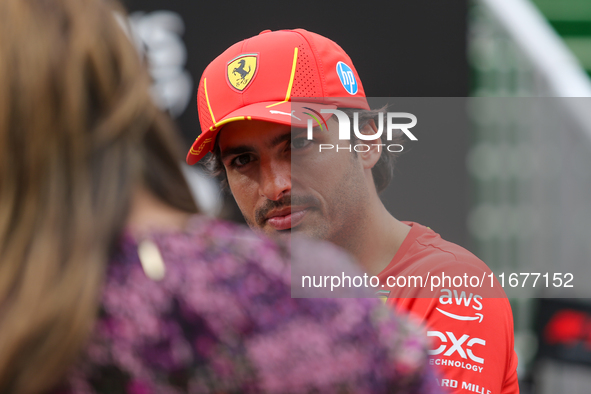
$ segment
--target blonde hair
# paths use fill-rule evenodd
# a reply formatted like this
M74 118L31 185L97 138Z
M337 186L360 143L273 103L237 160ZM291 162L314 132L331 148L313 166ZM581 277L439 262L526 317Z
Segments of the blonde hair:
M149 78L136 52L114 16L113 11L123 12L118 4L104 0L1 0L0 5L0 373L0 393L40 393L56 385L79 353L91 330L96 314L103 275L109 255L124 224L132 191L141 181L166 203L189 212L197 211L178 167L177 144L170 122L153 104L149 95Z

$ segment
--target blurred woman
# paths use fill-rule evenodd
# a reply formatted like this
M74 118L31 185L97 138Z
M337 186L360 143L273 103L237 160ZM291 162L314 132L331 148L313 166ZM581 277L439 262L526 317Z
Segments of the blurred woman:
M71 393L334 392L431 392L434 382L427 371L424 343L401 321L385 312L372 300L336 300L292 299L290 295L289 247L256 237L241 227L194 215L197 210L177 164L181 159L170 120L151 103L148 76L113 12L123 13L118 5L106 0L1 0L0 9L0 393ZM324 248L327 258L336 259L338 252Z

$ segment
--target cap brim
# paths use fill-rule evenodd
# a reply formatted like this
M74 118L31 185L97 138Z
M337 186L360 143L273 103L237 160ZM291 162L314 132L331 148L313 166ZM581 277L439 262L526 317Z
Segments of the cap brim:
M329 119L332 115L331 113L321 113L321 109L336 109L337 105L300 102L264 102L252 104L241 108L227 115L224 119L238 118L243 117L250 120L259 120L305 128L307 124L308 119L318 119L324 122Z
M216 136L224 125L231 122L245 120L258 120L287 125L299 128L306 128L310 118L314 127L320 124L326 125L326 121L333 115L330 113L322 113L321 109L336 109L337 105L327 104L296 102L282 102L272 101L270 102L262 102L248 105L230 113L216 123L213 128L205 131L199 136L193 144L187 156L186 161L189 165L195 164L213 149Z

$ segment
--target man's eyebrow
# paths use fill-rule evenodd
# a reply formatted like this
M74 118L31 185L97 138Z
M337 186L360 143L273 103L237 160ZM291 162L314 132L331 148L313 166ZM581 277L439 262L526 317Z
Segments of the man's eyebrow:
M283 133L273 138L267 145L269 148L273 148L282 143L291 140L291 131L287 131L289 132Z
M282 143L291 140L292 136L300 134L306 131L306 129L300 128L293 128L293 129L285 133L279 135L273 138L267 145L269 148L273 148ZM221 160L233 155L238 155L243 153L256 151L253 146L245 145L240 145L235 147L231 147L220 151L220 156Z
M278 145L284 142L289 141L294 137L306 131L306 129L302 128L292 128L291 130L287 132L277 136L270 141L267 145L270 148L276 147Z
M238 146L225 149L220 152L220 158L223 160L229 156L241 154L247 152L251 152L255 149L251 146L245 145L240 145Z

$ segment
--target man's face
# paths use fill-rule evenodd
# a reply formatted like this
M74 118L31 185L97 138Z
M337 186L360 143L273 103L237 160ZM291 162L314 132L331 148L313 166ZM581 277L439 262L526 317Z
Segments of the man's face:
M368 196L368 185L363 166L355 155L347 150L325 150L319 153L319 144L348 145L348 141L338 141L338 124L331 118L328 122L328 131L314 131L314 140L306 140L306 129L293 129L289 126L256 120L231 122L224 127L218 139L222 161L225 167L229 185L239 207L249 225L269 235L275 235L293 230L301 232L313 237L329 240L339 244L360 229L358 225L365 209Z

